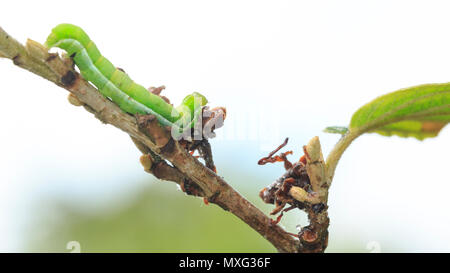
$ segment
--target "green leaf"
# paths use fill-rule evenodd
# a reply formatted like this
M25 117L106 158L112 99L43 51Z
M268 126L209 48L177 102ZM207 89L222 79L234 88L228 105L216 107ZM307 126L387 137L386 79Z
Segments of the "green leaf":
M450 83L443 84L427 84L408 88L400 90L384 95L361 107L352 117L349 130L353 133L358 135L369 132L374 132L386 136L396 135L403 137L414 137L420 140L429 137L436 137L440 131L450 120Z
M380 134L384 136L389 136L396 135L402 137L414 137L420 140L430 137L436 137L441 129L447 124L443 122L432 122L406 121L402 121L385 126L379 129L372 131Z

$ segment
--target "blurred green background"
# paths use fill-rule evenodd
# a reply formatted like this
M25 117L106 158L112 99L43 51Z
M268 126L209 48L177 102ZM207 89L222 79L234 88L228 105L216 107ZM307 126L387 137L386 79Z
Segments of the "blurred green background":
M238 218L213 204L205 205L202 199L185 195L175 183L157 180L149 174L147 178L133 192L126 194L127 198L117 197L103 208L90 207L86 208L79 207L76 202L53 198L37 201L35 207L29 211L33 219L26 226L24 250L32 252L69 252L71 248L66 248L67 242L79 241L82 252L276 252L275 248ZM225 176L233 178L240 177L240 181L235 181L243 194L264 211L269 212L273 207L263 203L257 196L258 191L251 183L255 181L264 181L264 177L250 176L239 172L231 173ZM306 215L299 211L291 211L284 216L282 223L289 231L295 232L297 224L306 224ZM338 252L340 246L343 251L366 251L363 245L358 247L357 241L353 242L346 239L345 243L331 246ZM280 171L283 172L281 164L279 164Z
M37 232L43 232L39 235L33 231L30 235L30 245L26 247L31 251L65 251L66 243L73 240L80 242L82 251L91 252L214 252L273 252L274 248L249 227L231 214L214 205L203 206L201 199L187 196L175 188L175 184L166 182L152 183L153 185L143 188L135 197L134 201L106 212L83 212L62 202L57 202L46 205L56 208L56 215L52 215L52 219L45 217L36 223Z

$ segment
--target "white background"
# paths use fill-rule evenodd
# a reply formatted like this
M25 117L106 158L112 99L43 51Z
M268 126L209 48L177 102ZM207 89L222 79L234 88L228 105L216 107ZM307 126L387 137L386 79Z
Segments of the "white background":
M450 6L448 1L342 1L18 1L2 3L0 10L0 26L22 43L28 38L43 42L53 26L65 22L79 25L91 36L103 54L119 67L123 68L137 82L147 86L167 85L165 93L176 105L188 92L199 91L206 94L213 106L226 106L228 110L226 126L213 143L218 165L230 165L244 172L265 172L268 181L255 181L256 187L261 188L282 173L281 166L272 166L262 170L254 163L288 135L296 157L300 155L301 146L314 136L319 134L326 155L338 138L321 132L324 127L332 125L347 125L354 110L377 96L401 88L424 83L445 82L450 81ZM108 201L136 190L141 177L146 177L137 161L139 154L125 134L110 126L102 125L88 113L67 103L67 92L30 73L12 65L9 60L0 59L0 152L0 251L21 251L23 224L31 217L29 207L32 201L48 195L75 202L86 208L107 206ZM450 217L448 155L450 144L450 128L445 128L438 138L423 141L367 135L357 140L344 155L338 167L330 195L330 251L347 251L339 247L351 238L357 238L362 251L370 241L379 242L382 251L450 251ZM239 163L237 167L235 150L239 150Z

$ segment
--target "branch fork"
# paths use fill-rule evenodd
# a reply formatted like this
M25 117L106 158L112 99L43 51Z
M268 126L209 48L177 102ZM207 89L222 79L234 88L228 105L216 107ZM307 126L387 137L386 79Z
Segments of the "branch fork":
M277 224L281 219L284 212L297 208L306 212L311 223L307 226L302 228L297 236L300 242L299 247L299 252L322 252L326 249L328 240L328 230L329 220L327 212L327 203L328 191L330 184L326 179L326 167L321 148L320 142L318 137L313 137L305 147L303 147L304 155L298 162L290 163L286 156L288 154L292 154L292 150L276 156L275 153L277 152L287 144L288 139L275 150L258 162L261 166L267 163L283 162L286 169L286 173L270 185L261 191L260 196L266 203L276 204L275 208L271 213L272 215L280 213L276 220L272 224ZM292 205L284 210L286 204Z

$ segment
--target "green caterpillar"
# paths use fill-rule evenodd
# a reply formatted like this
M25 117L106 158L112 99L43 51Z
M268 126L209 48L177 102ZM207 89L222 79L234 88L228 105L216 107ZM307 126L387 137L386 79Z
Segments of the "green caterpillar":
M58 47L66 51L73 59L84 79L94 84L103 95L109 98L115 103L124 111L131 114L151 114L156 116L160 123L166 126L176 127L179 132L193 127L198 119L203 107L207 102L206 98L202 95L196 92L185 97L181 105L175 108L159 96L152 93L142 86L136 83L125 73L114 66L111 62L101 55L95 44L91 41L89 37L80 27L70 24L61 24L53 28L45 43L48 48L54 47Z

